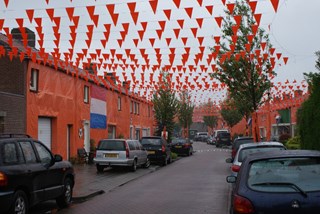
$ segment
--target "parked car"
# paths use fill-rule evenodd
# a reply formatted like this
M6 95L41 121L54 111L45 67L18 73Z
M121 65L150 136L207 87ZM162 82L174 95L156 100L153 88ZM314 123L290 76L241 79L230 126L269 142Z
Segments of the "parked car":
M232 175L234 175L236 176L240 169L242 163L246 156L247 156L250 154L260 152L264 152L278 150L285 150L286 148L282 143L276 142L262 142L258 143L248 143L240 145L240 146L236 154L232 164L231 171ZM227 162L231 162L233 160L227 160Z
M215 145L216 143L215 137L211 136L209 136L207 140L207 144Z
M137 166L142 166L146 168L150 167L150 161L148 157L148 153L143 147L138 140L114 139L102 139L98 143L94 160L98 172L103 172L104 168L111 166L122 166L129 167L133 172L137 170Z
M6 134L0 134L0 201L1 213L27 213L29 208L43 201L55 199L59 207L66 207L71 203L74 184L74 171L71 163L67 161L62 161L62 157L59 155L53 155L47 147L39 141L32 138L26 135Z
M261 153L256 153L247 157L243 163L238 176L229 176L226 178L228 183L234 183L236 187L232 190L230 213L237 214L241 213L256 214L260 213L269 214L281 214L285 213L306 214L316 214L320 213L320 205L319 201L320 191L320 151L294 150L280 150L276 151Z
M192 155L193 153L193 149L192 142L187 138L176 138L178 139L173 139L171 145L171 152L173 152L177 154L182 154L188 156Z
M214 137L217 138L218 134L223 132L226 133L224 132L228 133L230 132L226 129L221 129L219 130L215 130L213 134Z
M243 137L239 137L235 138L232 144L231 152L231 156L232 160L233 160L238 150L240 145L248 143L253 143L254 141L255 140L251 137L247 136Z
M222 132L218 133L218 134L216 138L216 147L229 146L231 145L231 136L229 132Z
M164 166L171 162L171 151L170 147L167 142L163 137L157 136L150 136L146 137L142 137L140 143L141 141L142 146L148 151L148 156L151 162L161 163Z

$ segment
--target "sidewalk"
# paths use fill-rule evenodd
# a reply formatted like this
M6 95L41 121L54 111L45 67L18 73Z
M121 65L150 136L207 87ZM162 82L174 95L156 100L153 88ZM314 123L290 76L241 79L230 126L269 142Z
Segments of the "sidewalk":
M74 165L75 177L75 184L73 194L73 198L74 202L79 202L83 201L87 199L103 193L108 192L119 186L123 185L128 182L155 171L161 166L156 165L152 165L147 169L140 167L139 166L135 173L125 168L114 169L110 168L106 168L103 173L98 173L94 164L78 164Z

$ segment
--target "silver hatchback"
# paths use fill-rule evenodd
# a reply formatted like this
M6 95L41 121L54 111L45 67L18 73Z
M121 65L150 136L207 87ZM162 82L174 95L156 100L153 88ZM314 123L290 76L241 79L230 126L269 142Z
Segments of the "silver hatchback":
M131 171L136 171L138 165L147 168L150 166L150 162L147 151L143 147L138 140L114 139L103 139L100 140L96 149L96 153L94 158L94 162L96 166L98 172L102 172L106 167L111 166L125 166L130 167Z

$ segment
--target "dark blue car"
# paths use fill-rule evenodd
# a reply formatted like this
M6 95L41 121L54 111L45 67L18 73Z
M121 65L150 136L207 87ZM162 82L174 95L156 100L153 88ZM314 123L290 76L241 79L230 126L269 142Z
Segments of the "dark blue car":
M247 157L242 164L238 177L232 176L227 176L227 182L236 184L232 192L230 213L239 214L280 214L289 213L297 214L301 213L308 214L320 214L320 151L295 150L283 150L263 153L256 153Z

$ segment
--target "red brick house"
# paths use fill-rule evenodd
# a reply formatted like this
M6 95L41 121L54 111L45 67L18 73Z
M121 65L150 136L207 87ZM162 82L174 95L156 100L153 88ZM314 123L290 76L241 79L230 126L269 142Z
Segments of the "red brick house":
M90 138L96 142L102 138L115 138L119 137L140 139L139 138L153 133L154 115L152 103L127 90L127 86L117 85L105 79L90 74L86 71L73 67L62 61L56 61L50 56L43 57L44 53L34 48L34 44L25 45L14 38L11 43L6 36L0 33L0 133L25 133L44 142L54 153L60 153L66 160L77 155L77 149L85 147L88 152L90 148ZM95 128L89 127L92 123L90 115L92 108L92 90L94 86L104 93L103 101L106 120L105 128Z

